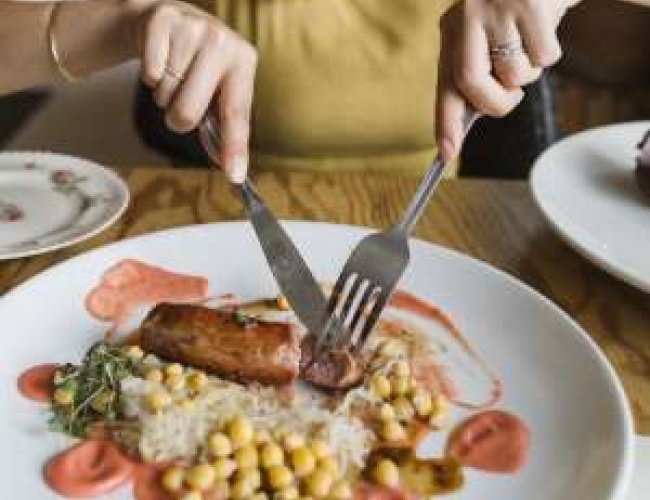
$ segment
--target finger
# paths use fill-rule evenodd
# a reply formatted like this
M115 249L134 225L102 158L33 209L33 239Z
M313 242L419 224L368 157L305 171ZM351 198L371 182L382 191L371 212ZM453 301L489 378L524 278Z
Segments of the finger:
M209 38L207 42L200 50L187 73L185 79L180 86L166 114L166 123L172 130L183 133L193 130L206 113L218 86L224 75L226 68L226 56L221 49L221 45L218 41L220 37L215 34Z
M436 130L438 149L442 159L445 163L455 157L459 152L463 137L463 118L466 107L465 99L454 89L449 87L439 91L436 113Z
M450 64L452 56L449 52L453 49L449 43L450 38L446 36L443 39L443 44L440 55L436 99L435 126L438 149L443 161L447 162L458 154L462 137L462 117L466 104L463 98L453 86L453 78ZM450 30L444 30L447 35L451 35Z
M503 116L513 109L523 97L523 91L519 89L508 89L502 86L493 76L487 40L485 32L480 24L468 21L465 26L465 30L459 55L455 57L454 66L454 79L456 86L469 103L479 112L491 116Z
M159 82L154 91L154 99L160 108L166 108L171 101L177 89L184 78L187 71L191 65L199 47L199 43L202 36L201 29L204 27L202 21L193 19L188 17L183 17L172 29L169 45L169 55L164 70L163 77Z
M535 11L535 15L521 15L517 21L517 25L522 37L523 46L527 54L532 65L543 68L555 64L560 58L562 53L560 44L557 38L555 31L557 23L553 22L544 11Z
M144 31L142 43L142 78L146 85L154 88L163 77L165 68L169 55L169 43L172 26L178 16L177 11L171 7L164 5L154 12L144 27Z
M516 53L508 54L491 54L492 65L493 73L498 81L507 89L516 89L533 82L538 79L541 74L541 68L532 66L527 54L523 49L521 38L514 19L502 20L498 27L488 28L488 37L490 41L489 45L491 50L498 48L513 48ZM518 46L522 50L517 50Z
M250 119L254 84L255 64L249 61L241 64L226 74L221 84L218 102L219 123L221 128L222 145L220 163L223 167L225 173L230 180L235 183L241 183L245 181L248 165L248 143L250 132ZM239 58L243 57L239 54Z

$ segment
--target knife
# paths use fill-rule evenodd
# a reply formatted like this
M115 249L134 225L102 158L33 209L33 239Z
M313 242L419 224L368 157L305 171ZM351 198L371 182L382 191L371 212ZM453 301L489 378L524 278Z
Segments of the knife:
M335 315L330 314L327 308L327 300L322 290L295 245L260 197L248 179L241 185L241 193L247 213L259 240L267 261L283 295L285 296L299 320L303 323L310 333L319 338L328 332L334 333L333 329L337 329L341 327Z
M250 181L246 179L239 187L246 211L258 238L267 261L282 293L287 299L297 317L307 329L309 333L316 336L317 344L321 343L322 339L338 333L342 327L337 316L329 313L325 295L301 255L288 235L268 208ZM220 142L218 132L211 117L207 116L200 125L199 130L201 141L211 159L216 158L217 146Z

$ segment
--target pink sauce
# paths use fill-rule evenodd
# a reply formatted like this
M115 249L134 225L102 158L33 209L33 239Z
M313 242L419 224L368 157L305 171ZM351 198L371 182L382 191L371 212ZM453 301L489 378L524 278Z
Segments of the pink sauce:
M460 406L476 409L489 407L495 404L502 396L502 383L491 371L485 362L478 354L467 340L450 319L440 309L425 301L404 291L396 291L391 298L390 305L396 309L410 312L428 320L438 322L451 334L453 339L466 351L468 355L476 361L484 372L492 379L492 389L490 397L487 401L477 404L466 401L460 400L458 393L452 381L447 375L443 368L428 358L418 357L412 360L415 377L418 381L433 391L438 391Z
M525 463L530 444L530 431L522 421L516 416L506 412L493 410L476 414L460 424L450 435L447 444L447 454L466 466L490 472L501 473L513 473L522 468Z
M100 282L88 295L85 302L86 308L91 315L98 319L111 322L115 325L120 324L129 314L140 306L156 304L162 302L189 302L207 299L208 282L206 278L179 274L131 259L121 261L107 270L102 277Z
M48 402L52 399L54 388L53 380L59 365L55 364L43 364L32 367L21 374L17 381L17 386L20 393L25 397L32 400L40 402Z
M131 480L136 465L127 457L111 441L91 439L83 441L69 449L56 455L48 461L43 471L45 480L54 491L68 498L88 498L105 494L114 490Z

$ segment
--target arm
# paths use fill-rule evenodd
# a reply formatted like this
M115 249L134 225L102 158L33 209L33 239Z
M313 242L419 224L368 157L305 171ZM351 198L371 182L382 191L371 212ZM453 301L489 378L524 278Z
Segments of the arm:
M166 111L166 120L169 127L178 132L190 132L210 109L218 118L222 140L218 161L233 182L242 182L245 175L248 161L249 124L257 53L251 46L217 19L187 4L173 0L81 0L60 3L53 18L55 3L0 1L0 95L37 85L56 83L64 80L53 60L47 35L48 27L51 23L62 65L75 77L83 77L134 58L141 59L143 80L152 90L156 103ZM212 102L216 93L220 95L217 102Z
M85 76L136 57L133 27L139 13L135 3L119 0L65 2L60 5L54 28L65 67L74 75ZM2 70L0 78L0 95L9 93L37 85L59 83L64 80L52 60L47 37L47 28L55 3L40 3L5 1L0 3L0 64Z

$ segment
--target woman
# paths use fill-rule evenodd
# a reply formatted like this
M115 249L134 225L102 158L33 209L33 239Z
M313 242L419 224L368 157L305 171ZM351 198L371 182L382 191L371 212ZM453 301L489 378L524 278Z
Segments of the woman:
M223 141L220 162L232 182L242 182L249 162L248 142L253 119L253 142L257 163L310 166L324 162L337 165L371 162L397 168L424 164L433 151L433 116L438 21L447 4L428 0L216 0L203 8L215 9L215 18L196 7L173 0L93 0L57 3L31 3L0 0L0 95L35 85L74 80L133 58L141 58L143 81L150 87L156 104L164 110L167 126L178 133L193 130L218 93L213 107L219 118ZM554 63L561 54L555 31L562 16L578 0L463 0L449 9L440 22L442 37L436 108L437 142L445 158L456 155L462 138L462 118L466 102L482 113L498 117L512 110L522 98L522 86L538 78L541 69ZM220 20L227 20L260 50L260 76L255 87L258 100L252 116L252 99L258 56L252 44Z

